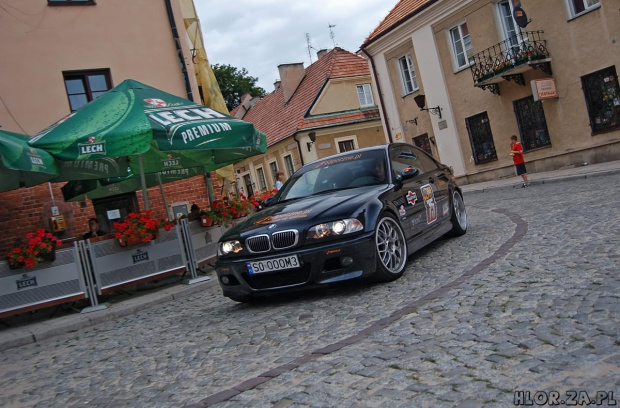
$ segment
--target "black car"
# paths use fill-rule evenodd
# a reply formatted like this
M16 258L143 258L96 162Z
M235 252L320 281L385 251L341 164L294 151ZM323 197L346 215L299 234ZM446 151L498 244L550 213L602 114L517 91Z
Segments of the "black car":
M419 148L406 144L396 143L346 152L310 163L295 172L265 209L252 215L223 234L218 243L217 274L224 295L236 301L247 302L259 296L312 287L319 287L336 282L367 277L377 281L391 281L399 278L404 272L408 255L446 234L455 236L466 234L467 217L461 192L450 168L439 163Z

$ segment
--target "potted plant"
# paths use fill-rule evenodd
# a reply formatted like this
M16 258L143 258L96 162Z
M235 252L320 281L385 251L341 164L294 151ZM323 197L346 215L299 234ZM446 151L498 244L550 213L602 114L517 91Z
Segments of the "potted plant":
M278 190L274 189L263 192L257 192L251 196L249 200L253 208L258 211L264 208L266 200L273 197L277 194Z
M210 207L206 210L202 210L200 213L201 226L206 227L211 227L214 223L213 215Z
M41 262L55 260L55 248L60 245L61 241L41 227L34 232L26 235L26 242L20 242L6 255L11 269L16 269L24 266L30 268Z
M114 222L114 228L116 232L114 237L118 239L121 246L125 246L142 242L147 243L157 238L159 234L159 229L163 227L168 232L174 223L163 220L158 220L152 217L152 211L148 210L140 213L129 213L127 219L123 222Z
M230 199L229 197L228 203L230 210L231 215L233 219L241 218L247 215L248 211L250 211L252 207L250 202L242 192L238 195L230 194Z

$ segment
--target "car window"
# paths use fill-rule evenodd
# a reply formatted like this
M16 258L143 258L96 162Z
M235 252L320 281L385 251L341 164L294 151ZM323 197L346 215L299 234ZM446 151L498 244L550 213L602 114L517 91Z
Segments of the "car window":
M359 152L315 162L305 166L293 175L279 195L279 201L300 198L325 191L384 184L389 182L385 157L385 150L371 150L364 152Z
M416 170L419 174L434 170L437 166L435 162L422 151L412 146L404 146L394 146L390 153L390 158L393 170L397 174L402 174L403 171L412 169Z

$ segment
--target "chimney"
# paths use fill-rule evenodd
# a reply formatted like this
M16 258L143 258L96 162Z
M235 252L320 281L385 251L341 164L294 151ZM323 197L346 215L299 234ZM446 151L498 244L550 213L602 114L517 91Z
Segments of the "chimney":
M274 83L274 86L276 92L279 88L280 88L281 82L280 80L276 80Z
M326 54L329 52L329 49L322 49L317 52L317 58L320 59Z
M282 64L278 66L285 103L286 103L290 100L298 86L302 80L305 74L303 63L292 63L288 64Z

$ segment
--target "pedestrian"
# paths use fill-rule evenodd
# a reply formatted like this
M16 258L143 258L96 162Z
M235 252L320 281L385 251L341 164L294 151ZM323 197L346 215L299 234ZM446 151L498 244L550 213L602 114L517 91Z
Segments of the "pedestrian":
M517 141L517 136L515 135L510 136L511 141L510 148L511 146L510 154L513 158L513 161L516 169L517 175L521 176L523 180L522 188L526 188L530 186L530 184L528 180L526 167L524 162L523 149L522 145Z
M282 188L284 179L284 172L280 171L279 170L276 174L276 178L275 187L276 190L280 190Z
M105 231L104 231L99 228L99 222L97 218L90 218L88 222L89 232L83 234L83 238L84 240L88 239L92 237L102 236L106 234Z

